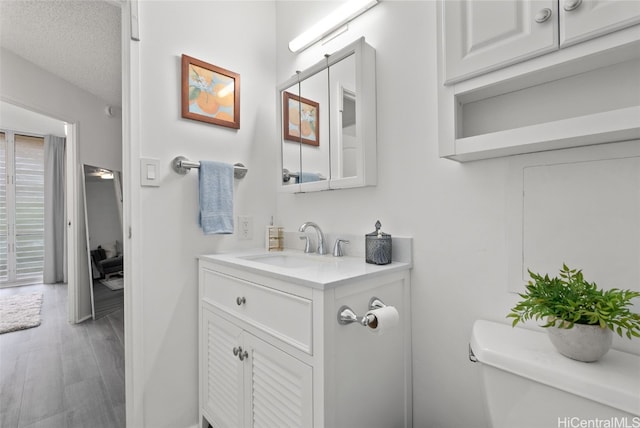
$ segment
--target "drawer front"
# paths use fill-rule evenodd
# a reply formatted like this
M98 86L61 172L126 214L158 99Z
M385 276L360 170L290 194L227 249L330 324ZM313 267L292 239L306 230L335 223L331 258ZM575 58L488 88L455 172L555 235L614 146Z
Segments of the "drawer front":
M202 298L213 305L310 354L312 353L312 304L311 300L215 272L203 269L202 274Z

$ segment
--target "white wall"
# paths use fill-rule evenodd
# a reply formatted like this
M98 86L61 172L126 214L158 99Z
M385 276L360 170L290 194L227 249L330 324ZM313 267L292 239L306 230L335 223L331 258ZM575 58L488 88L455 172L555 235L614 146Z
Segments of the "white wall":
M412 278L414 405L414 427L486 427L478 366L468 362L467 346L473 321L480 318L506 322L505 316L516 301L516 296L509 292L509 231L506 226L515 222L513 206L522 205L521 194L512 195L513 170L529 163L573 162L606 151L606 156L626 155L628 147L613 145L513 157L462 164L438 158L436 7L435 1L384 1L349 25L349 31L323 46L314 46L295 56L286 49L288 41L336 6L335 2L277 2L277 78L280 82L345 44L363 35L377 51L378 183L377 187L304 194L277 194L277 217L279 224L291 231L307 220L315 221L328 233L364 234L372 231L375 220L380 219L386 232L398 236L414 236L414 266ZM632 348L627 341L617 340L614 345L640 354L637 341ZM626 225L631 230L637 230L637 220ZM540 251L544 251L544 242L540 242Z
M0 102L0 128L12 130L20 132L26 132L41 135L55 135L61 137L65 137L64 121L56 120L44 115L27 110L5 102Z
M0 98L4 101L65 122L78 124L79 159L81 163L98 164L112 170L121 170L122 158L121 118L117 117L107 117L104 112L106 102L66 81L27 61L10 51L0 49Z
M140 218L140 229L132 232L140 251L133 261L141 272L141 282L133 284L141 298L142 342L135 344L141 354L142 394L144 425L150 427L184 427L196 424L198 399L197 376L198 324L197 255L264 245L264 227L275 212L275 188L269 178L277 164L279 150L275 137L275 8L273 2L139 2L140 32L139 50L140 54L140 156L160 159L159 188L138 187L139 198L133 200L132 216ZM241 241L236 235L203 235L198 225L198 173L195 169L183 177L170 170L170 161L179 154L194 160L212 160L230 163L241 162L248 167L248 176L235 182L234 211L236 215L247 215L253 217L254 239ZM181 57L182 53L241 74L241 128L237 130L181 118Z

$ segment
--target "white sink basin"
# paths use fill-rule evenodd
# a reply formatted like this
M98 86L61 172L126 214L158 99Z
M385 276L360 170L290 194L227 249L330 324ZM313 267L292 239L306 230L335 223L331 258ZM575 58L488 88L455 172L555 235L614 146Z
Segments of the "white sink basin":
M276 253L271 253L269 254L265 254L245 256L241 258L246 260L284 268L307 268L320 265L336 261L324 256L304 255L299 255Z
M410 268L412 264L405 262L396 262L386 265L375 265L366 263L364 257L351 256L335 257L331 255L306 254L299 250L285 250L281 252L268 252L262 249L199 256L201 260L208 261L234 269L246 270L256 274L263 275L313 288L322 289L343 285L351 281L388 272ZM228 274L235 275L232 269Z

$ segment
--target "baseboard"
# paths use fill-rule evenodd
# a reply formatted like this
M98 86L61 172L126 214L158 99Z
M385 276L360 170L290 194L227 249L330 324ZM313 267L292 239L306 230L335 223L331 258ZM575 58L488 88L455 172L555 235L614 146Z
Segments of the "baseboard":
M78 320L76 324L82 323L83 322L87 320L92 318L92 315L90 314Z

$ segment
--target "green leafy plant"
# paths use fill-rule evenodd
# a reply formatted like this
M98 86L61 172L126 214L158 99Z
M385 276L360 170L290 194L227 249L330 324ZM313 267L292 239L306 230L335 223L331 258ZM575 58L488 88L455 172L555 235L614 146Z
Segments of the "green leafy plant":
M523 299L513 308L506 318L513 318L512 326L530 319L546 319L546 324L541 327L557 326L563 328L572 328L574 324L600 325L600 327L610 329L622 337L623 333L629 338L640 337L640 314L632 312L629 308L632 299L640 296L640 292L630 290L610 289L606 291L598 288L595 282L588 282L584 278L581 270L571 269L564 264L558 277L550 278L547 273L543 276L529 271L531 279L526 286L526 292L518 295Z

